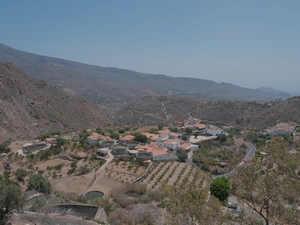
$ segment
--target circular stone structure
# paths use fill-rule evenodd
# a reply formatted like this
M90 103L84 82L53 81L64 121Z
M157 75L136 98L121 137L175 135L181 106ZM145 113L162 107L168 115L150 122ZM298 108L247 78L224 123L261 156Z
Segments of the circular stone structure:
M139 145L139 142L135 141L131 141L127 143L128 148L129 150L133 150L135 146Z
M127 153L127 146L125 145L116 145L112 147L113 153L117 155L122 155Z
M87 199L88 200L100 199L103 198L104 194L103 192L99 191L93 191L89 192L84 195Z
M115 143L116 142L111 140L107 140L105 141L100 141L99 146L101 148L103 148L108 147L108 148L112 147Z

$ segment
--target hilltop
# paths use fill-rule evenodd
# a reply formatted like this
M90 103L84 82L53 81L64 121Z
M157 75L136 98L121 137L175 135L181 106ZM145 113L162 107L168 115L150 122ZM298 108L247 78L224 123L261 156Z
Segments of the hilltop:
M282 121L300 121L300 97L296 97L290 98L284 101L256 102L238 102L226 101L212 102L200 98L192 97L162 96L148 96L139 99L123 107L116 115L116 119L123 123L148 124L154 124L176 120L184 120L188 115L206 120L212 124L221 125L237 125L237 121L241 125L246 126L250 125L255 126L273 125Z
M234 101L271 101L280 98L285 99L291 96L289 94L276 90L264 88L254 89L244 88L228 83L219 83L209 80L191 78L149 74L109 67L94 66L67 60L28 53L0 44L0 60L14 63L17 65L30 76L45 80L49 85L60 88L71 94L83 97L95 103L98 103L112 110L122 107L125 104L144 96L162 96L160 95L199 97L211 100Z
M0 62L0 102L1 106L0 111L1 118L0 125L0 141L10 138L14 140L29 137L33 137L41 132L58 131L67 131L89 127L93 127L100 126L109 122L108 117L99 106L90 103L85 100L72 96L59 89L48 86L45 82L38 79L29 77L19 69L15 64Z

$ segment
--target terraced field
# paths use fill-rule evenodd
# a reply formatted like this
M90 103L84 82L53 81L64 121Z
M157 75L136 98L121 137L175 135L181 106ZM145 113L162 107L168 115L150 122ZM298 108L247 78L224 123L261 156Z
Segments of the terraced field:
M161 185L163 182L167 182L168 185L177 185L187 180L191 182L196 179L195 174L195 173L197 169L186 163L182 163L174 161L168 161L170 162L164 161L166 162L154 163L152 167L148 173L140 182L146 184L148 189L158 189Z
M105 172L104 176L110 179L121 182L122 183L129 183L133 181L139 177L145 172L146 168L142 166L137 166L128 161L125 161L120 163L112 162L105 168Z

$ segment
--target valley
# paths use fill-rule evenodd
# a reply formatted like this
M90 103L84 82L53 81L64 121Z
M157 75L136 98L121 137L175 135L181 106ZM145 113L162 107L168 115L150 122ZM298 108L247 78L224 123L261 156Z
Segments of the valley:
M298 217L293 218L285 214L275 218L268 213L278 210L269 201L261 202L264 192L250 180L252 176L262 180L260 185L266 185L264 178L270 176L271 181L278 182L284 179L289 193L285 193L278 184L273 191L280 194L278 203L281 208L288 205L296 213L299 208L298 192L300 171L299 161L300 141L299 129L300 117L300 97L290 97L287 93L265 88L247 89L230 84L190 78L178 78L161 75L145 74L122 69L93 66L19 51L0 44L0 59L8 62L0 62L0 161L0 189L4 192L1 200L1 219L13 214L14 210L20 210L20 215L14 216L17 222L38 221L41 215L52 215L44 221L64 220L65 214L93 221L99 224L172 224L172 218L184 225L194 217L197 225L204 218L214 224L224 221L229 224L242 224L250 219L255 225L260 221L288 220L299 221ZM225 200L213 192L212 185L215 181L227 184ZM11 199L9 189L15 189L13 204L3 198ZM103 197L88 199L86 195L96 193ZM256 196L244 197L249 193L260 193ZM247 216L243 217L242 210L247 210ZM253 191L242 192L253 186ZM80 220L82 224L93 223ZM72 219L65 217L67 222Z

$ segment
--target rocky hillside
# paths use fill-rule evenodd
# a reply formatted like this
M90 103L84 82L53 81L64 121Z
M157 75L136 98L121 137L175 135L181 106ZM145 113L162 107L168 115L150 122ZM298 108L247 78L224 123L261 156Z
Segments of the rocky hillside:
M18 67L11 63L6 63L0 62L0 141L10 138L17 139L28 137L32 137L42 132L55 131L65 131L87 127L97 127L109 122L107 115L101 110L99 106L90 103L85 100L79 99L66 93L59 89L48 86L44 81L29 77L21 71Z
M126 123L149 124L156 124L159 122L163 122L186 119L190 115L210 122L217 125L236 125L237 118L240 122L239 126L249 126L247 125L257 126L272 125L281 121L294 121L300 123L300 97L296 97L290 98L284 101L262 102L221 102L223 101L213 102L193 97L160 96L160 97L147 96L125 106L116 114L116 118L121 122Z
M286 93L272 89L260 88L255 90L241 87L226 83L218 83L208 80L189 78L181 78L162 75L147 74L116 68L109 68L89 65L71 61L55 58L37 55L20 51L4 45L0 45L0 60L14 63L17 65L30 76L45 80L49 85L58 87L72 94L84 97L96 103L98 103L111 109L119 108L129 102L144 96L159 96L164 95L187 96L206 98L211 100L258 101L268 101L280 98L285 99L291 96Z

